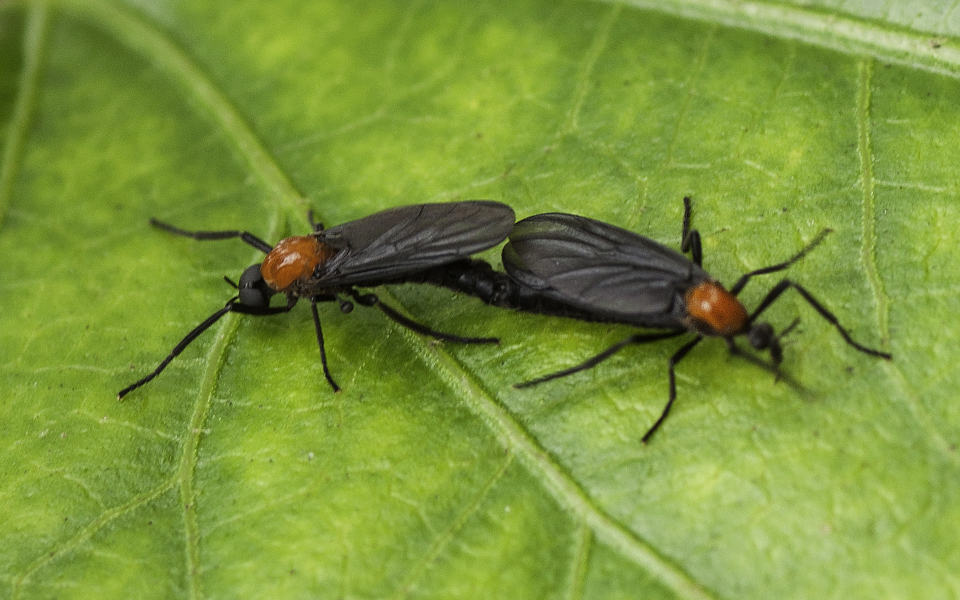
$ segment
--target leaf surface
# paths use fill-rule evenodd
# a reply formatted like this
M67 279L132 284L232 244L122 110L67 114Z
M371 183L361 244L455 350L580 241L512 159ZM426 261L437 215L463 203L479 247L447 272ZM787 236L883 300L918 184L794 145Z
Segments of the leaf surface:
M0 409L0 597L568 598L948 598L960 595L960 470L956 311L960 68L958 12L938 3L758 2L687 1L650 2L231 2L65 0L0 4L0 388L6 393ZM196 242L149 228L150 216L190 229L246 229L270 241L307 230L306 209L331 226L395 205L489 197L511 205L520 217L553 210L585 214L679 247L683 195L691 195L708 271L729 285L744 271L785 260L826 227L835 233L788 273L828 306L859 342L893 352L892 363L857 353L797 295L789 293L764 315L777 329L803 319L786 341L785 371L803 386L798 390L733 357L716 340L700 344L677 368L678 399L670 418L648 447L639 441L667 400L667 361L680 341L625 349L595 369L524 391L510 385L575 364L634 332L629 328L514 314L441 289L406 285L375 291L407 315L440 331L502 338L499 347L437 344L396 326L377 311L320 306L331 369L344 391L333 395L323 378L308 309L273 318L228 317L196 341L156 380L117 404L115 392L150 371L184 335L231 296L223 274L235 279L259 254L239 242ZM751 282L740 297L752 308L776 281L774 275Z

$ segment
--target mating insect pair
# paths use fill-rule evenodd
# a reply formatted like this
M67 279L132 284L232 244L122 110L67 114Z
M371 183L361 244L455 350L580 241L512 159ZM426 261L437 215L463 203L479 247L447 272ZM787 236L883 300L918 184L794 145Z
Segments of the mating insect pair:
M754 276L785 270L819 244L830 230L825 230L790 260L744 274L728 292L702 268L700 234L690 227L691 202L685 197L681 247L691 258L624 229L576 215L551 213L533 216L514 224L514 211L501 203L482 201L416 205L392 209L328 229L314 223L311 235L286 238L273 247L246 231L186 231L152 219L153 226L202 241L238 238L266 253L264 262L247 267L236 285L237 295L186 335L153 372L119 392L119 398L152 380L201 333L229 312L263 316L289 312L300 298L309 299L325 377L334 390L338 390L327 364L317 302L338 301L343 312L350 312L354 303L376 307L404 327L438 339L464 343L496 343L496 338L463 337L439 332L407 318L380 301L376 295L359 293L356 288L415 282L435 284L471 294L489 304L522 311L594 321L620 323L665 331L632 335L578 365L519 385L526 387L591 368L628 345L648 343L690 333L696 335L669 358L669 398L660 416L642 438L646 443L668 415L676 396L674 366L706 336L723 338L731 351L776 372L783 357L779 339L795 326L796 321L778 335L769 324L756 322L758 316L788 289L793 288L858 351L888 359L890 355L856 343L833 315L802 286L786 278L773 287L751 314L735 297ZM506 273L494 271L488 263L469 256L494 246L510 236L502 254ZM754 349L770 351L770 365L740 351L733 338L744 334ZM270 306L270 298L278 293L287 296L284 306Z

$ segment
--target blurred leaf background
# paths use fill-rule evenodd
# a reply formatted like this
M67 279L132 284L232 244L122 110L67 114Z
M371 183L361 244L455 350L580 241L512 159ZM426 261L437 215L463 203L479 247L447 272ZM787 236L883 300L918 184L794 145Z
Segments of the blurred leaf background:
M439 2L65 0L0 4L0 486L0 597L572 598L952 598L960 595L957 326L957 165L960 160L960 10L940 2L527 1ZM667 399L666 362L678 342L628 349L595 369L528 391L510 385L578 362L630 333L631 329L507 313L440 289L403 286L377 292L418 320L445 331L502 337L498 348L437 344L395 326L376 311L321 307L330 365L344 392L332 394L323 380L308 310L270 319L228 318L192 345L160 378L119 404L115 392L152 369L179 339L231 295L221 276L237 277L258 255L240 242L199 243L150 229L151 215L192 229L247 229L271 241L306 230L307 208L331 225L401 204L489 197L513 205L519 217L556 210L585 213L677 246L684 194L693 196L707 267L721 282L792 255L825 226L836 232L789 274L820 297L861 342L893 352L890 364L856 353L793 294L768 311L775 327L803 318L786 349L786 370L805 387L799 392L729 355L718 341L700 345L678 368L678 400L671 417L649 447L638 441ZM774 281L756 280L741 296L752 307Z

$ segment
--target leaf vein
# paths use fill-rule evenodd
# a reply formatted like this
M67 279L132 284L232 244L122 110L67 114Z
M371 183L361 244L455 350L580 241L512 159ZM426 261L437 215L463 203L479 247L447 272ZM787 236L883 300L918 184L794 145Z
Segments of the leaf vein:
M37 91L47 39L49 16L49 6L44 0L32 3L27 18L26 29L23 42L24 64L17 87L18 93L14 106L7 138L0 161L0 226L5 219L20 161L23 156L24 143L29 129L37 98Z
M577 541L570 565L571 575L568 585L568 591L566 595L567 600L576 600L583 597L586 579L589 569L590 557L593 547L593 534L589 527L583 526L579 528Z
M873 62L868 58L859 63L859 75L857 105L857 122L860 163L862 199L862 236L861 259L877 305L879 328L884 339L889 339L888 309L889 303L876 262L876 201L874 185L872 142L870 132L871 124L870 120Z
M724 0L605 0L611 2L627 4L640 9L649 10L716 25L750 30L781 39L790 39L856 56L869 55L881 61L895 63L914 69L920 69L960 79L960 47L954 44L931 44L931 38L935 36L929 32L906 31L842 14L758 1Z
M591 74L599 58L606 46L614 23L621 11L621 5L614 5L601 22L597 29L593 40L582 63L577 79L577 84L573 94L573 101L565 122L558 137L578 130L578 120L581 109L589 90L589 83Z
M169 74L208 113L227 135L228 139L268 190L270 197L301 213L306 214L307 202L261 141L250 124L201 67L184 51L155 28L140 14L116 4L99 0L60 0L63 5L81 15L87 16L94 25L105 29L130 48L141 53Z
M175 486L177 481L172 478L149 491L134 497L126 503L105 511L98 517L79 530L75 534L44 552L30 563L19 576L13 579L11 594L12 599L18 598L24 586L33 574L66 553L74 549L109 523L139 507L147 504Z
M695 62L695 66L690 71L689 75L683 85L686 92L682 101L674 123L673 129L667 149L665 158L657 169L658 175L668 168L678 166L674 164L674 155L683 123L695 94L695 83L703 73L709 53L709 49L716 33L717 27L711 27L704 39Z
M401 583L397 592L393 597L398 600L409 596L414 585L432 563L449 544L466 523L478 510L490 492L503 477L513 461L513 455L508 453L506 458L500 466L457 516L452 521L447 528L436 537L427 552L417 564L411 568L405 580Z

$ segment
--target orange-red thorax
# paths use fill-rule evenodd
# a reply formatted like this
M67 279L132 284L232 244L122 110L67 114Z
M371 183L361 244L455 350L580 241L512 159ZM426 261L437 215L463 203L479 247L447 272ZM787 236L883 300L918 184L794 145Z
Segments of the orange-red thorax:
M296 283L305 281L311 277L318 265L325 261L336 252L312 236L293 236L281 240L267 255L260 267L261 274L265 282L273 289L279 292L285 291Z
M727 337L741 333L746 329L748 317L746 310L737 298L722 287L719 283L712 281L706 281L688 290L685 295L686 309L689 315L702 330L704 325L713 332L701 331L701 333L710 334Z

